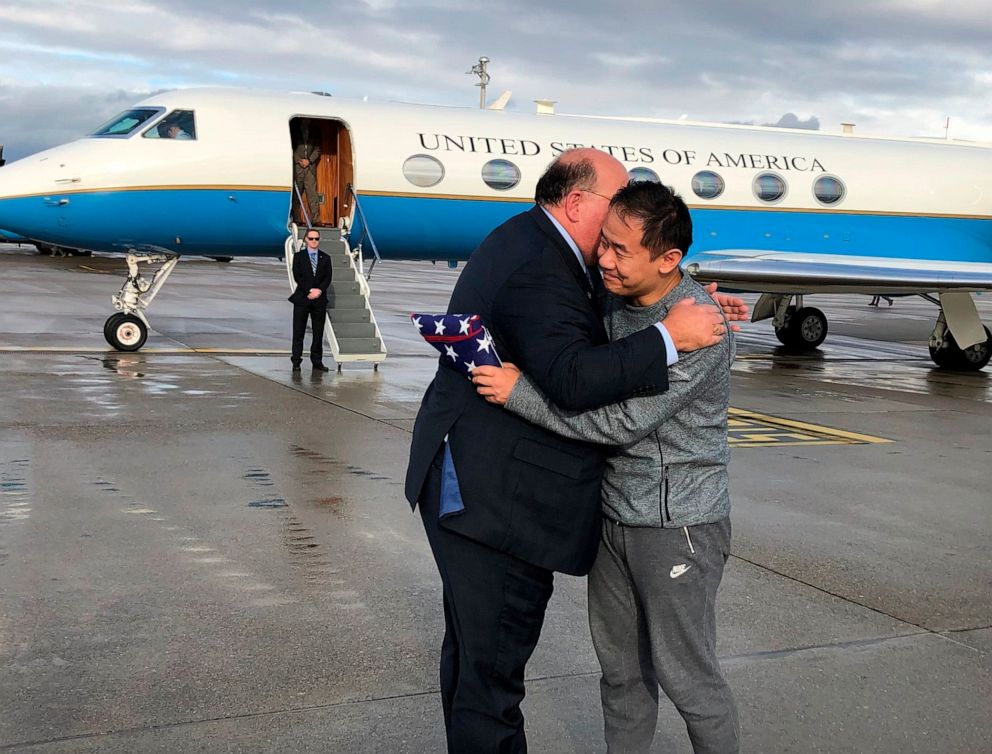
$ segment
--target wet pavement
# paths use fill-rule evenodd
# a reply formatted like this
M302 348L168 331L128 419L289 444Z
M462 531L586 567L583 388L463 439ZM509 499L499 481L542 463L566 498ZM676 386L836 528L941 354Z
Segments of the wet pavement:
M290 375L290 311L284 265L276 261L183 260L149 312L154 330L138 355L111 352L101 332L125 266L119 257L48 259L0 245L0 751L51 752L443 752L435 661L442 629L438 578L419 523L402 499L402 484L412 421L436 360L407 323L410 310L441 310L458 272L423 264L385 263L373 273L374 304L391 356L379 369L347 364L342 373ZM950 374L933 370L925 350L934 308L921 300L896 299L893 308L869 309L866 296L810 299L831 317L831 335L819 354L797 358L782 353L767 322L746 327L734 372L732 405L741 411L890 440L885 443L735 447L732 470L734 546L720 597L719 650L741 709L745 752L976 752L992 750L992 373ZM583 580L558 576L542 639L530 666L525 712L533 752L602 752L597 665L588 637ZM680 720L663 704L656 752L690 751ZM992 321L992 297L978 301L986 321Z

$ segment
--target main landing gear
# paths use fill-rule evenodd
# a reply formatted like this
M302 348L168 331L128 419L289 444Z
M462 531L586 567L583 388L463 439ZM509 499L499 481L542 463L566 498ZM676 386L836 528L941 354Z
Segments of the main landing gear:
M918 294L941 309L929 341L930 357L938 368L956 371L978 371L987 366L992 358L992 331L983 325L971 295L966 292L943 292L937 297L927 294ZM827 317L819 309L803 306L803 295L781 294L762 294L754 307L752 322L772 318L776 336L786 349L792 352L801 352L813 350L823 343L828 331Z
M149 324L144 312L167 279L178 262L178 255L163 253L140 255L130 252L126 258L128 269L128 275L120 291L112 297L113 304L118 311L107 319L104 326L104 337L115 350L127 352L137 351L143 346L147 339ZM138 263L158 264L162 265L153 274L150 281L139 275Z
M955 371L977 371L983 369L992 357L992 332L982 324L970 293L941 293L938 299L929 295L921 296L941 308L928 344L931 358L939 368Z
M825 340L828 330L828 323L825 314L817 308L804 306L802 296L763 294L755 306L752 322L771 317L777 338L788 351L801 352L815 349ZM793 297L797 302L792 304Z

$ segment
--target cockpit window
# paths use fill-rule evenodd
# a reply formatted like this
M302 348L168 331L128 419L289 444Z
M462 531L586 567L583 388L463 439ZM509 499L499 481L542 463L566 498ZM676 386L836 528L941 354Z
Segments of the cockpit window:
M170 113L157 124L143 133L144 138L188 140L196 140L196 132L194 111L188 110L175 110Z
M93 137L126 137L135 131L139 126L163 112L164 108L138 108L126 111L107 122L93 133Z

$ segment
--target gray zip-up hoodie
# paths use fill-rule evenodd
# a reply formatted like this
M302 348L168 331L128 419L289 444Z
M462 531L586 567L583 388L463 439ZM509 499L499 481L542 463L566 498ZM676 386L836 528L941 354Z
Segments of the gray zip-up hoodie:
M729 515L727 418L731 365L735 352L734 338L730 333L716 346L685 354L669 370L669 389L661 395L638 397L585 412L568 412L556 406L523 374L505 404L509 410L564 437L619 447L608 460L603 482L604 515L626 526L681 527L718 521ZM702 287L685 274L679 284L661 300L650 307L634 307L615 296L603 319L611 340L622 338L662 320L673 305L689 296L701 303L714 303Z

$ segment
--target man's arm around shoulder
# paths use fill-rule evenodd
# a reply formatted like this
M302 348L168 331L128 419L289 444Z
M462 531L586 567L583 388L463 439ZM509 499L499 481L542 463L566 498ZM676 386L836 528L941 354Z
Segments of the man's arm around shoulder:
M523 266L510 277L494 298L492 326L509 348L518 365L527 372L546 395L558 405L571 410L582 410L618 401L632 395L662 392L667 386L667 358L663 336L654 326L612 343L602 343L603 335L590 300L564 267L536 263Z

